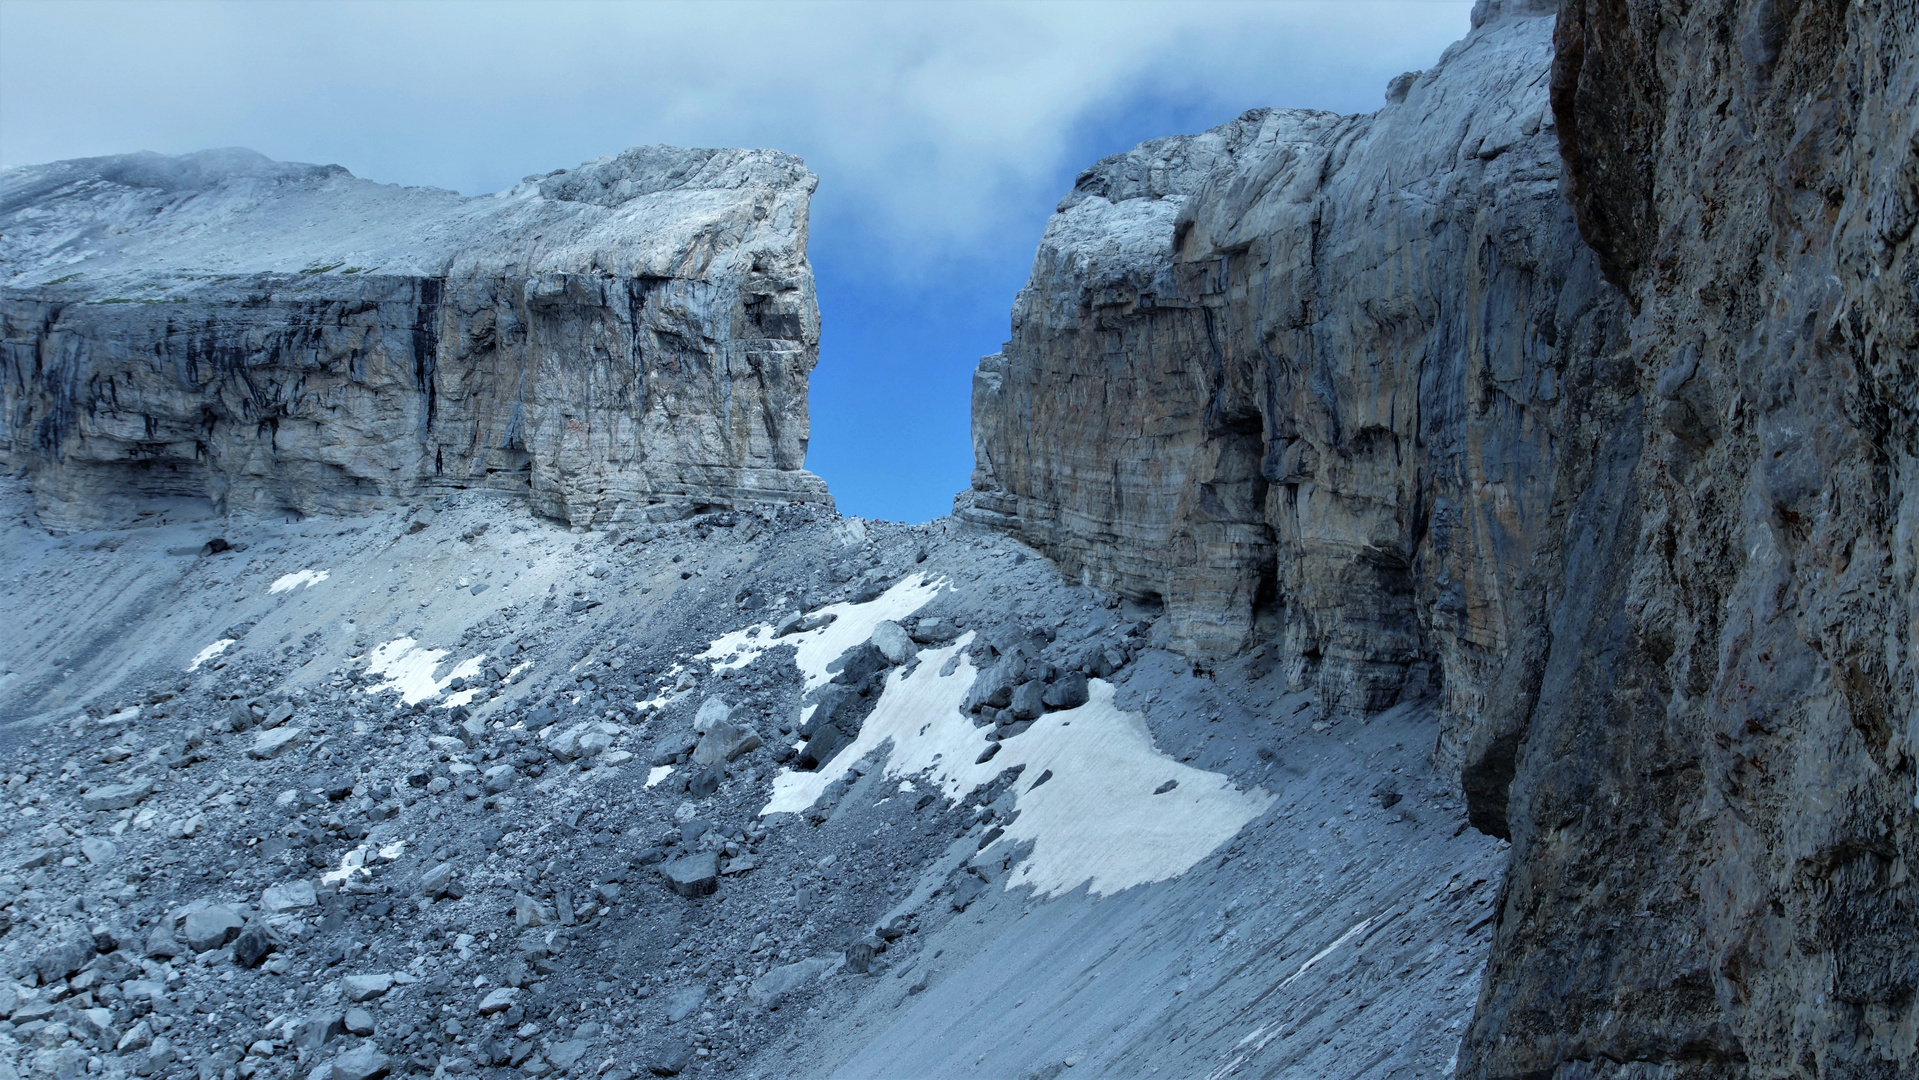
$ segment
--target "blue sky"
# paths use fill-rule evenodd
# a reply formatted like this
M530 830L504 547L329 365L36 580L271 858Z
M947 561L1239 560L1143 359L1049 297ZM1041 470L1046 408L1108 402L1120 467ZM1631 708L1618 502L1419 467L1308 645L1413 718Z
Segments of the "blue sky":
M367 179L483 192L640 143L771 146L801 154L820 177L810 241L823 318L821 360L812 382L811 468L826 478L844 514L919 521L945 513L970 474L969 378L979 356L998 350L1046 218L1086 164L1152 137L1204 129L1259 105L1370 111L1393 74L1427 66L1468 28L1468 0L1092 4L788 3L199 3L0 0L0 166L144 149L172 153L237 144L285 160L341 164Z

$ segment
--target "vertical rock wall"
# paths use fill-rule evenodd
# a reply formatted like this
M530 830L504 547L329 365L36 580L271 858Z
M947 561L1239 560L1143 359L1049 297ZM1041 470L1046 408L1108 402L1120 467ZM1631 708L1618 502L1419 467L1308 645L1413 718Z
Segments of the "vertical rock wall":
M804 469L807 379L817 358L818 314L804 242L813 177L796 158L772 152L641 147L481 198L362 182L339 168L282 164L242 151L106 158L11 170L0 178L0 444L8 468L30 472L42 522L63 529L122 514L157 497L204 496L235 509L345 512L449 489L484 487L525 494L541 513L583 524L787 500L827 501L824 485Z
M1476 1022L1461 1060L1461 1076L1907 1078L1919 1073L1919 808L1914 772L1919 725L1912 632L1919 556L1919 250L1911 236L1919 210L1919 7L1911 3L1717 0L1651 6L1621 0L1567 0L1560 14L1552 94L1571 198L1583 232L1636 309L1630 346L1640 416L1604 470L1606 519L1578 537L1597 557L1569 561L1540 701L1522 726L1507 806L1514 861Z

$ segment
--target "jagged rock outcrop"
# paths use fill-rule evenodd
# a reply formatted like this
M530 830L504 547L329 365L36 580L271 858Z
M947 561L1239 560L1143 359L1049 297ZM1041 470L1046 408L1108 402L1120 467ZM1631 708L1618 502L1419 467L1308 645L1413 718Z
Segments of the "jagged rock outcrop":
M1622 0L1567 0L1559 18L1552 95L1570 197L1584 234L1633 303L1634 414L1601 471L1607 517L1568 538L1598 557L1568 560L1539 699L1520 729L1509 797L1499 810L1513 837L1513 864L1477 1016L1459 1064L1462 1077L1823 1077L1868 1080L1919 1075L1919 813L1914 757L1919 741L1913 630L1919 538L1919 244L1919 4L1733 0L1650 6Z
M805 470L808 376L817 359L818 315L805 247L813 177L797 158L774 151L653 147L533 178L491 197L373 184L336 167L273 162L247 151L212 151L175 158L145 153L14 169L0 175L0 445L7 468L31 472L42 522L63 529L113 516L154 497L206 496L233 509L347 512L450 489L487 487L525 493L541 513L584 524L785 500L827 501L824 484Z
M1261 109L1199 136L1155 140L1088 169L1049 224L1004 352L983 360L974 383L974 488L959 497L961 515L1018 532L1093 581L1168 604L1176 647L1213 655L1276 638L1292 678L1336 712L1372 711L1443 684L1455 715L1479 714L1498 663L1534 635L1545 587L1533 565L1563 530L1571 488L1553 484L1584 445L1574 430L1599 423L1573 391L1615 377L1605 366L1625 349L1625 307L1583 244L1559 189L1560 167L1548 98L1549 4L1482 4L1474 30L1431 69L1394 80L1385 107L1369 116Z

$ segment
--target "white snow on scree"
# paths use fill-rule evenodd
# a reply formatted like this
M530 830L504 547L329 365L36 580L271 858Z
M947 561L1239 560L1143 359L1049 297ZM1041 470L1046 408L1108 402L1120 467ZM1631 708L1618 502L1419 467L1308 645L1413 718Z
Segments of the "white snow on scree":
M205 663L224 652L227 648L236 643L237 639L229 638L223 638L212 643L197 653L185 670L192 673Z
M1032 852L1006 880L1006 888L1028 884L1045 897L1061 896L1085 884L1096 897L1173 877L1186 871L1269 807L1274 797L1260 788L1239 792L1225 776L1184 765L1156 750L1143 716L1117 708L1111 684L1092 679L1088 704L1043 716L1025 733L1003 741L1001 751L989 762L975 763L989 740L960 709L977 673L963 650L973 638L971 632L947 647L922 650L918 667L906 678L898 668L889 674L881 697L853 742L815 772L781 771L762 814L805 811L850 764L885 747L887 777L925 777L953 802L1013 765L1027 766L1015 785L1017 814L1000 843L1034 842ZM950 675L937 674L956 653L959 661ZM1170 779L1178 782L1173 790L1157 795L1153 791Z
M309 588L329 578L330 574L327 570L314 571L307 568L281 576L269 586L269 594L277 594L295 589L303 585Z
M929 579L924 575L914 575L901 580L878 597L865 603L837 603L818 609L809 616L833 615L833 622L818 629L773 639L771 624L756 624L716 639L707 650L695 658L714 661L713 670L740 668L750 664L769 648L790 644L796 646L796 665L805 677L805 691L810 691L832 679L826 667L850 649L866 642L879 622L905 619L938 595L947 583L942 579Z
M454 678L473 678L479 674L486 654L480 654L459 663L443 676L436 678L434 672L448 654L447 650L421 648L413 637L401 637L377 647L368 657L367 670L370 675L382 677L385 681L368 688L366 692L371 695L390 690L398 691L407 705L438 696ZM464 704L461 693L448 700L450 704Z

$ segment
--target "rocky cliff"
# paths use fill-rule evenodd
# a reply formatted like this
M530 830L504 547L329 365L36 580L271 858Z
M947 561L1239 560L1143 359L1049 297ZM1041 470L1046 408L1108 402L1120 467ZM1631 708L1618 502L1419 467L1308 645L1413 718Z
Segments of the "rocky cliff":
M1498 662L1536 636L1542 589L1534 561L1563 529L1573 490L1553 478L1580 472L1578 432L1609 421L1589 406L1587 388L1618 382L1627 309L1581 241L1563 197L1548 83L1552 22L1542 4L1482 5L1478 26L1431 69L1394 80L1384 109L1366 116L1261 109L1199 136L1155 140L1088 169L1049 224L1004 351L981 362L973 396L977 470L958 512L1015 531L1053 553L1074 573L1168 607L1175 646L1213 656L1263 642L1281 651L1296 686L1314 689L1331 715L1366 713L1443 686L1455 715L1479 713Z
M1171 643L1198 658L1272 649L1334 723L1438 688L1444 712L1436 752L1458 769L1474 824L1514 843L1492 954L1458 1075L1480 1077L1908 1077L1919 1063L1919 800L1914 789L1915 460L1914 410L1919 153L1914 4L1732 0L1661 6L1618 0L1480 3L1471 34L1430 70L1393 81L1385 108L1366 117L1260 110L1200 136L1154 141L1088 170L1050 223L1004 350L982 362L974 386L976 473L958 513L1031 539L1074 574L1168 606Z
M30 472L42 522L63 529L124 513L157 497L205 496L230 509L346 512L451 489L486 487L526 494L540 513L582 524L783 500L827 501L824 485L802 468L807 436L806 383L817 356L818 315L805 247L812 176L795 157L768 151L640 147L483 197L368 183L339 168L273 162L246 151L98 158L10 170L0 176L0 445L9 469Z
M1606 517L1568 539L1600 556L1566 561L1565 603L1555 614L1542 691L1524 726L1509 797L1514 867L1462 1075L1912 1077L1919 1065L1919 819L1913 756L1919 737L1912 630L1919 517L1919 432L1915 431L1919 190L1919 6L1730 0L1651 6L1616 0L1568 0L1559 15L1552 95L1569 194L1583 233L1632 302L1633 426L1622 430L1603 470Z

